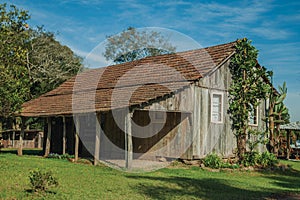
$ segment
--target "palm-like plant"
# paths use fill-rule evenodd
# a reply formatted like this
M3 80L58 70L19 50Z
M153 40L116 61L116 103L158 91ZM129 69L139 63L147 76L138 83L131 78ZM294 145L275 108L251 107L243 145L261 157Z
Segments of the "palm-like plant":
M279 88L279 93L276 95L271 95L270 100L269 120L270 138L270 151L275 154L277 155L280 144L279 138L280 134L280 125L282 124L289 123L289 120L290 116L288 110L288 108L284 105L284 101L287 95L287 91L286 82L284 82L282 88L280 85Z

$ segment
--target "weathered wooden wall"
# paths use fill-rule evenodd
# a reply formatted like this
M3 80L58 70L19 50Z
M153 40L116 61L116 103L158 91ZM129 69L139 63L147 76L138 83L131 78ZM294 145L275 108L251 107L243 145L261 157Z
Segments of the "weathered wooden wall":
M176 158L180 157L184 159L192 159L192 149L191 147L193 142L192 119L192 114L194 107L194 103L193 92L192 87L188 87L181 91L172 95L167 98L163 99L159 99L151 105L145 107L144 109L149 111L151 113L159 112L166 113L166 122L162 128L160 123L153 122L148 122L152 124L147 134L151 134L155 133L156 129L160 127L160 130L157 135L147 139L148 140L144 140L140 139L135 141L142 141L146 143L152 143L151 147L143 157L163 157ZM138 122L142 124L147 122L147 118L140 118ZM148 115L146 111L144 117Z
M207 76L203 78L194 86L195 96L194 123L194 133L196 136L196 140L193 150L194 157L198 157L200 158L204 157L208 154L213 152L217 153L221 156L228 157L234 155L236 146L236 139L231 128L231 121L228 112L229 105L228 98L229 95L228 90L230 86L231 81L231 75L228 67L229 63L228 60L225 64L215 71ZM223 94L223 118L221 123L211 122L211 99L213 93ZM251 126L254 128L261 130L261 131L265 129L265 122L262 120L265 116L265 105L263 101L258 108L258 122L257 126ZM263 144L258 147L258 150L262 151L265 149Z

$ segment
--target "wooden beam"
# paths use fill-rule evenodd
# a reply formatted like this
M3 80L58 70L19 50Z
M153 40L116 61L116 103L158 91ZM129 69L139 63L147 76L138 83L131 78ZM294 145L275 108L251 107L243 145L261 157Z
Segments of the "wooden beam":
M132 112L130 112L126 114L125 119L125 167L130 170L132 168L133 152L132 135L132 129L131 124Z
M101 113L96 113L96 129L95 140L95 144L94 161L94 165L97 165L100 159L100 148L101 132Z
M18 155L21 156L23 155L23 150L22 152L23 148L23 142L25 127L25 121L26 121L24 117L21 117L21 131L19 141Z
M78 159L79 142L80 127L80 123L79 116L76 116L74 117L75 121L75 126L76 124L75 131L75 152L74 150L75 161L79 160Z
M46 143L45 152L44 156L47 157L49 155L51 146L51 142L52 126L52 122L51 117L48 117L47 120L48 129L47 130L47 134Z
M63 144L62 149L62 154L66 154L66 120L65 116L62 117L63 121L63 139L62 137L63 141L62 146Z
M287 157L286 157L288 161L290 157L290 138L291 130L287 130L287 151L286 149L287 153L286 151Z

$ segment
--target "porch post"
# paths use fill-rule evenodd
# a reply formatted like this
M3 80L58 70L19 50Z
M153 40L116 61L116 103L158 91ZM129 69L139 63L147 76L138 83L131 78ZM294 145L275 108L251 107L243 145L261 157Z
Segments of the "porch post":
M287 151L286 149L287 153L286 151L287 155L287 160L289 160L290 154L290 136L291 130L287 130Z
M51 142L52 122L51 117L48 117L47 119L47 123L48 127L47 134L46 143L45 152L44 156L47 157L49 155L51 146Z
M75 150L74 152L75 156L74 154L75 158L75 161L79 160L78 159L79 142L80 127L80 123L79 116L75 116L75 125L76 123L75 132Z
M21 117L21 131L19 139L19 142L18 155L21 156L23 155L22 149L23 151L23 140L24 136L25 124L25 118L23 117Z
M38 144L37 148L41 148L42 147L41 142L42 142L41 139L41 133L39 131L38 136Z
M12 146L14 149L15 145L15 131L13 131L12 142Z
M96 113L96 129L95 140L95 144L94 161L94 165L97 165L100 159L100 148L101 132L101 113Z
M125 164L126 169L130 169L132 168L133 152L132 135L132 129L131 124L132 112L128 112L125 117Z
M63 121L63 142L62 153L65 154L66 154L66 120L65 116L62 117Z

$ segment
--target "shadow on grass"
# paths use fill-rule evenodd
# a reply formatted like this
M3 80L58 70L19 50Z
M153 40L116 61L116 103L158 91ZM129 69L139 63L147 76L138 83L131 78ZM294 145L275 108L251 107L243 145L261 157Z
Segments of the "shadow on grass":
M50 190L42 191L38 192L32 189L26 189L25 191L26 193L37 194L56 194L56 192Z
M43 154L42 149L23 149L23 155L29 155L42 156ZM0 154L17 154L17 149L13 149L5 148L6 149L1 149L0 152Z
M295 192L300 193L300 171L292 168L293 169L282 170L266 171L262 171L261 174L264 178L267 178L271 180L270 184L280 187L290 192Z
M173 199L177 198L184 199L208 199L212 200L227 199L262 199L269 196L276 191L273 190L271 191L267 189L258 188L251 190L238 188L230 185L228 181L224 179L208 178L200 179L181 177L167 177L169 178L161 177L139 176L128 176L128 178L137 179L144 183L140 183L132 188L144 196L156 199Z
M26 197L32 199L46 199L44 198L49 199L53 199L57 193L53 191L49 190L43 191L36 191L32 189L26 189L25 191L24 189L25 195Z

